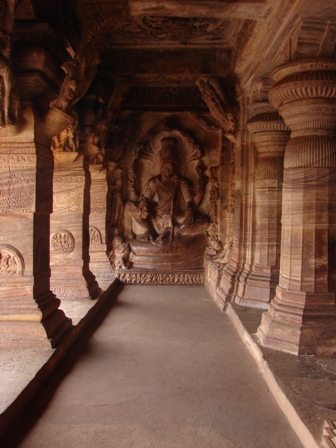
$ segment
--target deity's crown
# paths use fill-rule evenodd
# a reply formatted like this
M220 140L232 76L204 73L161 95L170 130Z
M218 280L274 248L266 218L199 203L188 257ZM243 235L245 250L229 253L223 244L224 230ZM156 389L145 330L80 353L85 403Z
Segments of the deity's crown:
M176 144L176 140L173 138L164 138L161 140L161 144L160 159L161 163L166 162L172 162L177 163Z

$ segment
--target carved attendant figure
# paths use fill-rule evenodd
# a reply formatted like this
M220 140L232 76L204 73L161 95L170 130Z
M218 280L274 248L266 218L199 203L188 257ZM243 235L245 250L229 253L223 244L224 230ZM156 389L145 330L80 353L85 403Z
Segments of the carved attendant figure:
M109 255L109 259L110 259L115 269L120 269L125 270L131 267L131 262L129 259L131 253L129 244L123 241L123 237L116 235L113 240L113 248Z
M18 2L17 0L4 0L1 2L0 15L0 127L5 127L11 125L17 124L21 118L21 111L20 102L14 86L15 80L11 64L11 37L14 25L15 17L15 13Z

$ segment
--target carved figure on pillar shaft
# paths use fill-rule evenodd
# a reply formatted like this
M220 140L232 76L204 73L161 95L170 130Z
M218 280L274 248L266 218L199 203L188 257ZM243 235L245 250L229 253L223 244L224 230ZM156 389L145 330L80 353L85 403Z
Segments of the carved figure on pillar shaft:
M124 207L122 196L123 170L118 167L118 163L112 160L108 160L106 163L107 169L107 175L108 190L107 197L107 217L108 221L107 225L112 235L119 234L121 231L123 217Z
M60 93L57 99L53 102L52 106L53 106L68 114L72 113L71 109L83 96L86 92L96 74L97 66L100 61L99 55L95 55L93 56L87 55L86 58L76 56L72 62L65 63L62 67L66 74Z
M15 16L15 12L17 4L17 0L4 0L3 6L0 12L0 127L18 124L21 118L21 108L19 99L15 89L15 80L11 64L11 35L14 24Z
M210 204L209 211L209 215L212 223L218 223L218 211L219 189L218 167L211 167L210 170L210 176L209 180L210 186L210 195L209 200Z
M211 257L213 261L221 261L223 258L224 254L224 250L223 245L219 239L218 234L217 227L215 223L212 223L209 227L206 232L207 241L206 254Z
M335 151L336 139L336 61L332 59L310 59L293 61L274 70L273 77L276 83L270 92L270 101L275 105L292 131L290 140L285 149L283 191L282 232L279 284L276 289L276 294L263 316L262 322L258 330L258 335L263 345L298 354L331 354L336 352L336 310L335 299L336 293L335 258L336 222L335 218L336 202L336 155Z
M52 138L52 151L77 152L78 150L78 145L77 126L71 124L57 135Z
M198 186L196 195L194 199L194 203L197 208L202 202L206 189L206 187L209 181L209 178L205 173L207 169L201 159L197 164L196 169L196 171L198 175Z
M202 94L204 100L208 106L213 116L220 124L225 132L225 136L232 141L235 142L235 135L237 128L236 120L229 100L222 86L217 78L198 78L197 84Z

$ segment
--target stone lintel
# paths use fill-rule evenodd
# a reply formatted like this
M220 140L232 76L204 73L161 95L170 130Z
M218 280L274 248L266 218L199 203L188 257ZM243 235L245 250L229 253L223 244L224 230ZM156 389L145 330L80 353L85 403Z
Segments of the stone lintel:
M265 0L240 0L233 2L213 1L185 0L182 7L180 1L174 0L163 1L153 0L148 1L138 0L129 0L130 9L133 16L145 15L175 17L207 17L229 19L238 19L263 20L267 14L267 5Z
M231 52L228 48L220 49L214 49L210 51L206 48L176 49L164 49L156 47L152 49L141 48L137 49L113 49L109 51L99 69L99 75L108 76L144 75L147 77L153 75L169 76L170 77L183 75L185 80L185 76L192 75L193 79L200 75L216 75L227 76L232 73L232 56Z

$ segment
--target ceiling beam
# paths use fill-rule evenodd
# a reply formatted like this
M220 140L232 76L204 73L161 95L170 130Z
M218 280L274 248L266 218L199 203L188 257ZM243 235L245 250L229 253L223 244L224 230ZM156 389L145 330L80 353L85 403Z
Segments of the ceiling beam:
M183 3L179 0L128 0L131 15L135 16L144 15L174 17L206 17L210 18L237 19L262 20L266 19L268 7L266 0L240 0L233 2L227 1L227 2L212 0L208 1L200 0L185 0Z

